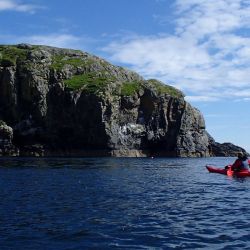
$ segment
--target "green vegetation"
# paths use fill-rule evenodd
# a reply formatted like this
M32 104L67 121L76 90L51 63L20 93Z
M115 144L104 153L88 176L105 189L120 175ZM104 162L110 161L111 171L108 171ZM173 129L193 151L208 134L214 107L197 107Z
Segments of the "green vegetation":
M74 75L71 79L64 80L66 87L74 90L81 89L88 92L95 93L103 91L110 82L114 82L118 80L112 73L109 69L108 62L101 60L97 58L86 55L80 51L76 51L80 53L73 56L71 56L64 54L58 54L53 56L52 61L50 68L58 71L62 71L65 66L69 65L76 69L77 67L86 68L91 68L91 64L94 68L88 73L78 75ZM145 82L138 80L133 81L129 82L123 82L122 85L113 85L112 89L112 93L116 95L128 96L132 96L136 94L140 89L149 87L153 89L157 94L168 94L174 97L180 98L184 96L182 92L173 87L164 84L154 79L151 79ZM25 61L27 57L29 50L30 49L22 48L12 45L0 45L0 66L4 67L15 66L18 61ZM126 74L126 71L122 68L120 68L121 75ZM32 63L28 63L26 60L26 66L32 67ZM39 48L39 46L32 46L31 49ZM91 71L94 69L97 71Z
M171 86L165 84L159 81L154 79L152 79L148 80L148 81L153 88L155 89L158 94L168 94L174 97L180 98L185 96L184 95L180 90L179 90Z
M141 88L142 86L140 82L132 81L134 82L124 82L121 89L121 95L124 96L131 96L138 92Z
M72 78L64 81L66 87L73 89L73 90L82 89L88 92L93 93L101 92L105 87L110 79L107 78L102 76L98 76L95 72L91 72L86 74L78 75L73 76Z
M182 92L175 88L165 84L159 81L154 79L151 79L146 82L141 81L137 81L127 82L123 83L122 87L121 88L121 95L124 96L131 96L137 93L140 89L149 87L153 89L157 94L168 94L174 97L180 98L184 96Z
M28 50L24 49L17 48L16 46L2 45L0 47L0 66L4 67L15 66L17 62L17 60L24 60L26 59Z
M76 68L77 67L82 67L93 64L94 62L94 60L92 59L85 59L78 57L71 57L71 58L64 55L57 55L53 57L53 59L52 63L50 67L51 69L55 69L61 71L65 65L71 65Z

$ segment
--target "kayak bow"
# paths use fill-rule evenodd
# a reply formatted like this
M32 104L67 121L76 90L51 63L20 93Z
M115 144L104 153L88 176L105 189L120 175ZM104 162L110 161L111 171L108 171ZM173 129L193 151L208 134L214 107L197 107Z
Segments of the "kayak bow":
M217 168L213 166L207 165L206 166L207 170L211 173L217 173L227 175L227 170L224 168Z

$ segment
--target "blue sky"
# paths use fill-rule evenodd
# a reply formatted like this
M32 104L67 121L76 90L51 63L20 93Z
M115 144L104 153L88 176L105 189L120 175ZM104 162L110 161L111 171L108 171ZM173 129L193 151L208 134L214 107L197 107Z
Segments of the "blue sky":
M49 0L0 0L0 44L14 44L24 42L34 44L44 44L53 46L80 49L104 58L117 65L121 65L136 71L146 78L155 78L180 89L186 94L186 100L199 109L204 115L208 132L219 142L231 142L245 148L250 152L250 116L248 107L250 103L250 0L103 0Z

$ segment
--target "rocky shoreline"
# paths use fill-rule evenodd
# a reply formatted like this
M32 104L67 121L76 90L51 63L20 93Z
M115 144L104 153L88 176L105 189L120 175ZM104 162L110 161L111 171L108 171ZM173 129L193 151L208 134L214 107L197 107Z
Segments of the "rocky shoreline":
M136 73L111 64L100 58L81 51L43 46L33 46L24 44L14 46L0 45L0 156L80 156L84 157L97 156L130 157L148 157L152 156L181 157L235 156L238 151L246 152L241 148L229 143L225 144L219 144L206 132L204 119L201 112L185 101L183 92L154 79L146 80Z

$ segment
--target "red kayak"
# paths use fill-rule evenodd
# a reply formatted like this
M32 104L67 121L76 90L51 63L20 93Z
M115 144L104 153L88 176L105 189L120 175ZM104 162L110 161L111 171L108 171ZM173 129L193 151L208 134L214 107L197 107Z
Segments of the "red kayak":
M231 166L228 166L228 169L222 168L218 168L213 166L207 165L206 166L207 170L211 173L217 173L226 175L230 176L239 177L250 177L250 172L249 170L233 171L231 168Z

